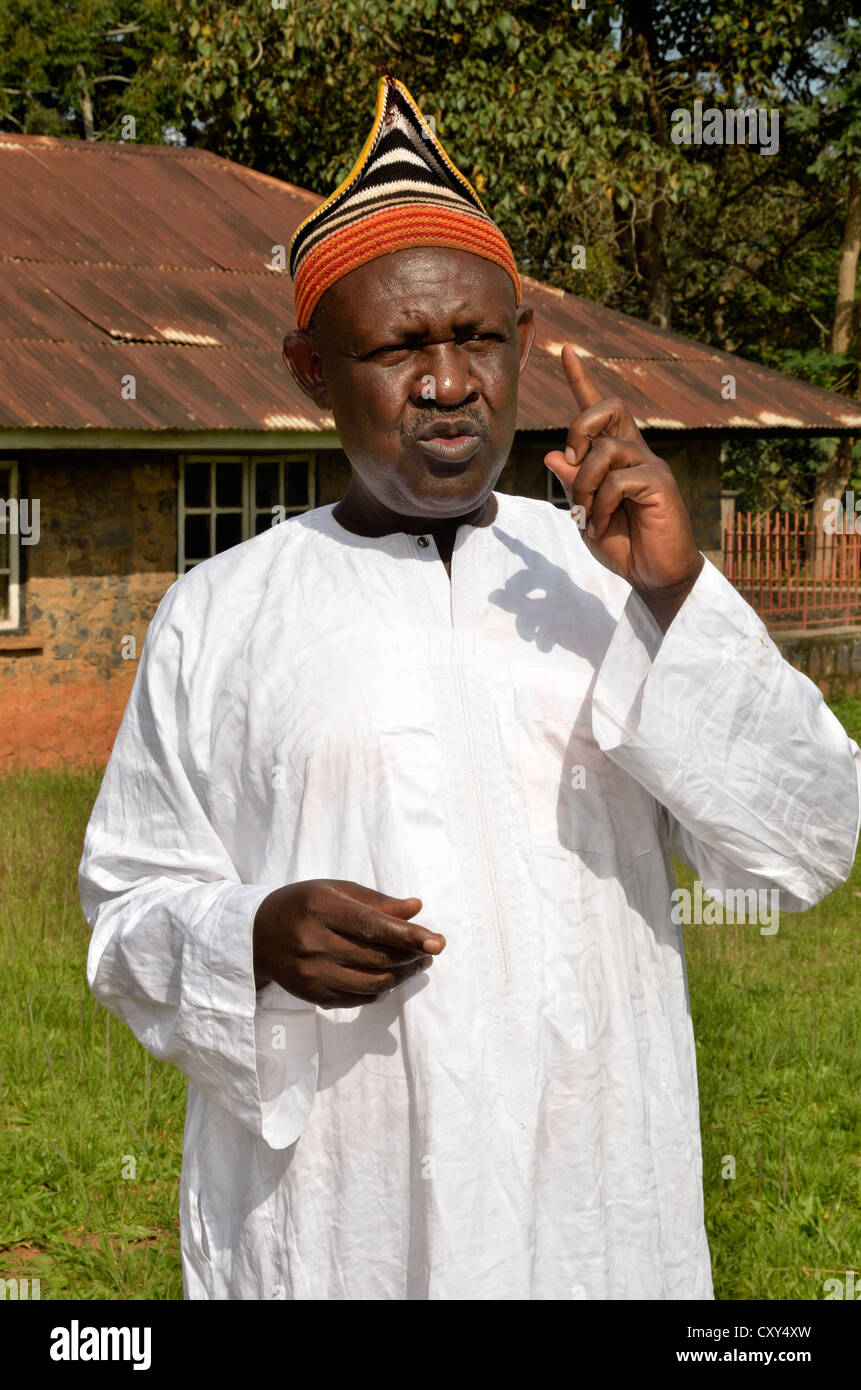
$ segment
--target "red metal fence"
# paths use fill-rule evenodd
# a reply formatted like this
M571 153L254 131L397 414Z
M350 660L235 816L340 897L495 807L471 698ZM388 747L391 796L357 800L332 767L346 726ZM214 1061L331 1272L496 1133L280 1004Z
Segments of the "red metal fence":
M724 573L765 621L793 623L803 628L824 624L847 625L861 619L861 526L856 534L851 513L847 513L845 526L833 535L813 528L812 514L756 513L746 512L729 517L723 536Z

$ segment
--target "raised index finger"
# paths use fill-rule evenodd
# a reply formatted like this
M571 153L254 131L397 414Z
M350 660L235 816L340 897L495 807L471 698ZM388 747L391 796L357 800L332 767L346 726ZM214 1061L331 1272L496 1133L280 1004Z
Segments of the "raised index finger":
M562 347L561 361L570 387L581 410L598 403L604 398L586 371L581 359L572 344L568 343Z
M333 888L325 909L321 914L327 927L334 932L369 945L382 945L399 947L405 950L439 954L445 946L445 938L414 922L405 921L369 904L352 898L339 890Z

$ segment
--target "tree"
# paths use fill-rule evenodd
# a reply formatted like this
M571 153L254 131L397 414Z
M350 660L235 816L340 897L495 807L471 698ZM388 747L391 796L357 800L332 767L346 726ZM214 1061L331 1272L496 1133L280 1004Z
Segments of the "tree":
M193 0L176 13L174 33L183 74L186 117L207 112L200 141L226 155L324 192L345 176L367 132L378 65L389 64L436 123L440 138L506 232L525 271L563 287L609 301L628 298L631 309L640 306L639 265L618 255L618 241L659 203L673 208L704 179L680 151L647 133L645 78L620 44L613 5L578 12L556 0L402 0L396 5L379 0L289 0L277 11L265 0L250 0L226 10L215 0ZM585 268L572 248L585 247Z
M844 185L842 235L838 261L830 348L832 362L846 368L841 387L857 400L859 393L859 302L857 290L857 276L861 238L861 31L857 24L847 24L841 35L824 46L830 79L814 101L797 109L796 124L819 138L820 149L809 170L829 190ZM814 524L821 530L827 501L844 493L852 476L854 440L843 438L817 479L814 503Z
M0 10L0 128L31 134L70 135L92 140L121 138L123 115L135 115L136 139L161 143L178 105L178 88L171 89L170 74L179 75L169 62L173 45L169 24L169 0L85 0L81 3L58 4L53 0L7 0Z
M5 128L118 139L121 114L135 114L139 140L182 139L324 194L346 175L367 134L379 66L386 63L405 82L511 242L522 269L552 284L840 390L857 391L858 121L858 31L851 0L776 0L758 11L746 0L596 0L581 9L557 0L161 0L93 0L56 6L46 0L8 0L0 18ZM769 156L746 144L678 144L669 136L676 115L699 100L723 108L780 112L780 148ZM812 498L822 458L811 448L808 463L772 448L765 463L772 491L785 468L788 496ZM847 468L844 449L839 469L821 480L831 488ZM751 487L755 469L739 462Z

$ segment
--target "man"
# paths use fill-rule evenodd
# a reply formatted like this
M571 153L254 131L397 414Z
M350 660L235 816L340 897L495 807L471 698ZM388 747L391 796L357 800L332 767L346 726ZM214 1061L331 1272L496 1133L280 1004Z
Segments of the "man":
M785 663L755 614L699 552L671 470L651 453L621 402L602 400L571 348L562 357L578 410L563 450L547 454L584 528L550 504L493 491L513 440L518 379L534 334L509 248L398 82L382 81L371 137L346 182L298 230L291 249L299 327L283 347L292 375L319 405L330 405L353 471L346 495L200 565L170 589L157 612L84 846L80 892L92 930L90 986L155 1055L173 1061L190 1079L180 1208L185 1295L189 1299L707 1299L713 1296L703 1214L695 1063L681 931L671 916L671 847L696 869L707 891L777 887L785 911L809 907L849 875L858 830L860 756L811 683Z

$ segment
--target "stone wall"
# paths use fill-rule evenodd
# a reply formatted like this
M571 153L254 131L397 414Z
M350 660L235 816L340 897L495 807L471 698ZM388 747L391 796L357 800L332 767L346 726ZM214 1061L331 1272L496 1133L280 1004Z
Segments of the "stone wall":
M787 660L816 683L826 696L837 694L861 694L861 627L847 628L843 627L824 631L772 630L771 636Z
M21 547L23 594L22 630L18 636L0 635L0 765L105 764L137 669L131 652L140 652L148 624L162 595L176 577L176 461L172 456L111 453L50 454L38 452L21 457L21 495L40 500L40 543Z
M21 627L14 634L0 633L0 770L13 766L105 766L130 692L147 628L162 596L177 577L177 458L163 453L34 451L19 457L21 495L40 501L40 536L38 545L21 547L23 606ZM316 505L338 501L349 478L349 464L341 450L318 456Z

